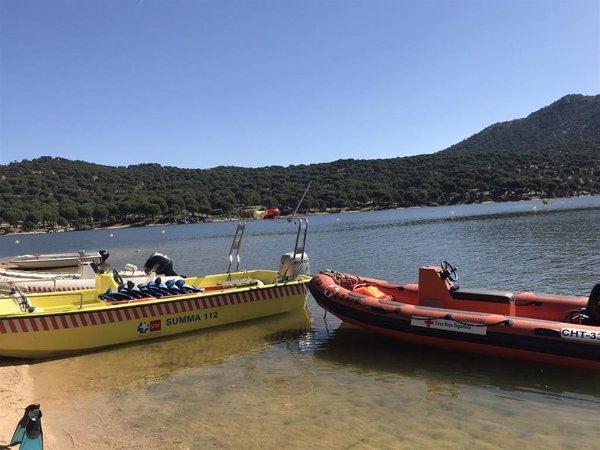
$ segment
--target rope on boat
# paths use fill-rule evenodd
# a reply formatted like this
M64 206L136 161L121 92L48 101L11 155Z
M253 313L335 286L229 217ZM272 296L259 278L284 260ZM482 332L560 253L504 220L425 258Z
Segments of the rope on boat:
M320 273L326 274L336 282L336 284L341 285L342 283L346 283L350 286L354 286L360 282L360 278L358 276L352 277L344 273L341 273L331 269L325 269Z

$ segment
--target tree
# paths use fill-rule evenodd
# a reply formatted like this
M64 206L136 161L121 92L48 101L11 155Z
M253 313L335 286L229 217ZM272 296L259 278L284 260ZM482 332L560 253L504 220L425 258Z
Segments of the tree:
M79 218L84 220L92 218L93 212L94 212L94 208L91 204L87 203L79 206L77 210Z
M161 214L161 210L160 206L156 203L147 203L144 210L145 214L149 216L153 219Z
M92 216L95 221L100 222L105 221L107 218L109 213L107 207L102 204L96 204L94 207L93 211Z
M44 225L48 227L51 227L55 225L57 220L57 213L55 209L54 208L46 207L41 212L41 219Z
M78 210L74 204L67 203L60 206L59 209L59 215L67 220L70 225L79 219Z
M41 221L42 219L42 215L40 211L38 210L33 210L26 213L24 220L24 228L28 229L29 230L36 229Z
M24 216L23 212L21 210L17 209L9 209L2 212L2 219L9 224L14 227L17 227L20 221L23 220Z

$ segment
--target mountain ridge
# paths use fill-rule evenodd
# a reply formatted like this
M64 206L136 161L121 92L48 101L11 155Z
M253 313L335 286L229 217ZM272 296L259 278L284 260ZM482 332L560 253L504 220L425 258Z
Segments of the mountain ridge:
M580 94L569 94L551 104L531 113L526 117L493 124L485 128L481 131L441 151L455 153L504 151L512 145L512 151L522 149L524 136L529 136L528 143L536 147L542 146L553 147L557 145L563 145L574 139L581 145L590 145L600 151L600 101L600 95L588 96Z

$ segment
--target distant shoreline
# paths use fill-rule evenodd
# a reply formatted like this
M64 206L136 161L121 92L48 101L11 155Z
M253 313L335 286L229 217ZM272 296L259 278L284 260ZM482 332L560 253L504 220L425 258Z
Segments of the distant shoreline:
M76 231L91 231L151 227L180 225L200 223L221 222L248 220L246 221L265 220L238 216L225 217L214 217L207 217L204 221L180 223L182 222L170 222L160 223L156 222L150 223L117 224L101 227L97 227L86 229L81 229L74 227L68 227L60 229L49 230L39 229L27 231L13 231L6 233L0 233L0 236L14 236L40 234L62 233ZM370 207L358 209L342 208L331 208L330 210L322 212L313 212L302 214L300 216L312 216L333 214L340 213L352 213L417 208L425 208L444 207L461 206L471 204L476 205L498 203L504 203L506 202L488 201L483 202L465 203L459 203L455 205L424 205L412 207L380 208L382 207ZM517 200L515 201L541 201L546 203L550 203L560 198L553 198L549 199L539 197L533 197L529 199ZM593 195L588 195L584 196L562 197L561 198L571 198L596 197ZM280 219L285 219L290 216L281 216Z
M15 236L41 234L46 234L61 233L79 231L91 231L120 229L153 227L179 225L199 224L203 223L220 222L239 221L244 220L249 221L272 220L278 219L258 219L232 216L227 218L215 217L204 221L184 223L176 222L154 223L141 224L137 223L133 224L116 224L102 227L102 226L86 229L80 229L76 227L68 227L50 230L40 229L25 231L13 231L6 233L0 233L0 236ZM310 216L331 214L345 212L343 213L358 212L372 210L376 210L376 208L351 210L338 210L326 212L319 212L303 214L298 216ZM281 216L279 220L288 218L290 216Z

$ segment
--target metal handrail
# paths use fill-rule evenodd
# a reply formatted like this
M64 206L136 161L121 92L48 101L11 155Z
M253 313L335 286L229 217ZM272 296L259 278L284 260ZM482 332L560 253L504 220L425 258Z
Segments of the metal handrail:
M245 221L241 221L238 225L235 233L231 248L229 254L229 265L227 271L228 274L230 274L234 259L235 257L236 263L236 267L235 272L239 272L240 262L240 250L246 223Z
M79 305L78 309L83 309L83 300L84 296L82 292L78 291L74 291L70 292L60 291L62 292L50 292L44 293L44 297L65 296L79 296ZM14 300L16 299L13 295L7 294L9 295L0 295L0 300ZM36 306L32 304L32 306Z
M299 253L303 256L305 247L307 235L308 222L306 218L299 217L292 220L297 220L299 224L296 239L294 250L294 256ZM303 228L304 228L304 234L303 239L300 245L300 235Z

